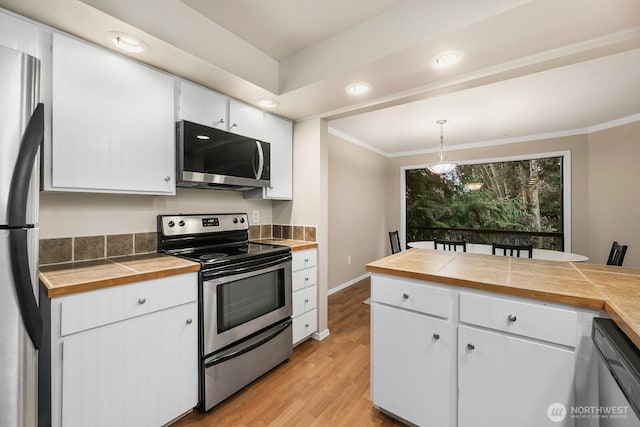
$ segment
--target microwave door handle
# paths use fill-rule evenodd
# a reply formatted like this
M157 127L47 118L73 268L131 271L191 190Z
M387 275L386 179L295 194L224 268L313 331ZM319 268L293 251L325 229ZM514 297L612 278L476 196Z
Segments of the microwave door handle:
M264 164L264 153L260 141L256 141L257 150L259 159L259 163L257 172L256 173L256 179L260 179L262 175Z

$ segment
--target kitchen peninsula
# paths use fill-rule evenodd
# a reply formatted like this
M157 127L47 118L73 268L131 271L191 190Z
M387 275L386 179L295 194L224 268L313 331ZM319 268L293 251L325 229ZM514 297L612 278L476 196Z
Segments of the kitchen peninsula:
M410 249L368 264L366 269L372 273L372 308L371 339L372 401L376 407L417 425L463 426L494 425L540 426L545 425L597 425L597 420L567 418L558 424L547 413L552 404L561 403L565 407L597 405L596 353L590 337L593 317L611 317L633 342L640 348L640 270L583 263L557 262L420 249Z

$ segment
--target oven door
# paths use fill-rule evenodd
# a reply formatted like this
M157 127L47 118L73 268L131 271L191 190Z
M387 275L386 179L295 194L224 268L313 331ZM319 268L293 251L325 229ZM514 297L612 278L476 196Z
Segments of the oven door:
M252 261L220 267L214 270L203 272L201 324L203 337L202 356L206 356L291 316L292 307L291 254L287 253Z

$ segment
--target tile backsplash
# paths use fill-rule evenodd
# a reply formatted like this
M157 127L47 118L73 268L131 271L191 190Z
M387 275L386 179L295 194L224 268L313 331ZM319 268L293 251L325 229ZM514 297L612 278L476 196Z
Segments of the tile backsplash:
M39 261L40 265L90 260L103 258L157 252L157 232L124 234L110 235L44 239L39 241Z
M273 224L271 225L250 226L249 233L249 238L252 239L279 238L303 241L316 242L316 226L286 225Z
M39 243L39 264L43 265L99 259L110 257L123 256L156 252L157 248L157 233L153 232L146 233L124 234L43 239ZM295 240L316 242L316 227L312 226L284 225L268 224L266 225L252 225L249 229L249 239L253 240L269 238L281 238Z

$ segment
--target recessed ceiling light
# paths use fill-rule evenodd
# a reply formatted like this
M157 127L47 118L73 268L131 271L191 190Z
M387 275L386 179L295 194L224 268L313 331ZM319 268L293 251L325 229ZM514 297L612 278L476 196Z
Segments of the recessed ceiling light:
M363 82L354 82L356 83L351 83L345 87L345 91L350 95L362 95L368 93L372 88L372 87L369 83Z
M209 140L210 138L209 136L205 135L196 135L196 138L202 140Z
M141 41L133 36L120 32L110 32L106 34L113 44L120 49L133 53L139 53L144 51L149 48Z
M259 101L259 105L265 108L273 108L277 106L278 104L277 102L269 99L263 99Z
M445 69L450 67L460 62L464 57L464 52L457 50L448 50L435 55L430 61L430 66L435 69Z

